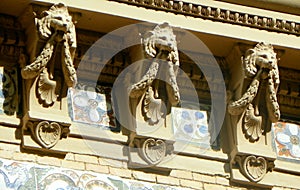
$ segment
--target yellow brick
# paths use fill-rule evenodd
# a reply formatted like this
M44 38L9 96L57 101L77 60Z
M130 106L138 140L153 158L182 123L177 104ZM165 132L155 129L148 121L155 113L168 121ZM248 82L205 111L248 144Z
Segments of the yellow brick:
M65 168L76 169L80 170L84 170L85 168L85 167L84 163L80 162L73 161L69 160L62 160L62 164L61 166Z
M216 183L219 184L229 186L230 184L229 185L230 182L228 181L230 180L225 177L217 176L214 178L216 179Z
M33 154L22 153L18 152L14 152L13 155L12 159L14 160L25 161L35 162L36 160L36 156Z
M216 179L215 176L206 175L197 173L193 173L192 176L193 174L193 179L197 181L205 182L210 183L216 183Z
M170 174L170 176L179 178L184 179L193 179L192 172L188 171L178 170L172 170Z
M222 186L223 185L211 184L207 184L205 182L203 188L204 186L204 190L226 190L226 187Z
M109 169L108 166L104 166L96 164L86 163L85 166L86 166L85 169L89 171L93 171L95 172L108 174L109 173Z
M203 184L201 182L197 181L183 179L181 180L180 181L180 185L183 187L185 187L197 189L199 190L203 189Z
M0 157L2 158L11 159L13 155L14 152L13 151L5 150L0 150Z
M151 174L143 172L138 171L134 171L133 170L132 175L134 179L139 180L151 182L156 182L156 176L153 174Z
M73 153L67 153L64 159L66 160L70 160L74 161L75 160L74 155Z
M0 149L3 150L7 150L15 152L20 152L20 145L12 144L4 143L0 143Z
M179 184L179 179L177 178L166 176L157 175L156 178L157 176L157 183L161 184L174 185L178 186Z
M61 160L57 158L45 156L38 156L37 159L37 163L47 165L53 166L57 166L60 167L61 165Z
M98 164L98 158L96 156L84 155L76 154L74 155L75 161L78 161L87 163L91 163Z
M110 166L118 168L126 168L127 164L125 162L120 160L116 160L104 158L99 158L98 161L100 165L109 166Z
M131 178L131 171L127 169L121 168L109 167L110 174L118 176L127 178Z

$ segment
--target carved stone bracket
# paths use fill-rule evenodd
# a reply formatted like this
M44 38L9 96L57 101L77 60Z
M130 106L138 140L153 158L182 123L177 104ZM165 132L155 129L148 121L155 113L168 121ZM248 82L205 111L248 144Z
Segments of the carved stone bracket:
M230 155L231 179L235 182L249 183L252 184L257 183L269 186L269 184L264 184L264 178L274 167L274 163L276 155L272 148L271 126L272 122L278 121L280 117L280 113L279 106L276 95L279 84L279 75L277 63L277 55L271 44L263 43L259 43L253 48L249 48L244 51L244 46L240 45L235 48L227 59L231 67L231 79L228 85L229 94L228 109L225 125L228 129L228 135L230 151Z
M29 26L23 26L26 28L27 40L27 51L30 58L20 65L22 68L21 73L24 83L24 90L23 94L24 100L23 135L27 129L31 129L32 136L37 141L39 145L45 148L52 148L62 138L67 136L69 132L70 120L68 115L67 94L68 87L72 87L76 84L77 80L76 72L73 63L76 46L76 39L75 26L69 13L67 8L64 4L60 3L52 6L34 18L34 24L32 24L33 20L27 21Z
M239 155L235 157L235 161L238 163L241 173L251 181L254 182L258 182L263 179L267 172L272 171L275 166L274 163L274 161L267 160L266 158L259 156L251 155L245 156L247 155L240 156L242 155Z
M179 65L179 58L176 37L171 26L167 23L164 23L154 26L152 30L143 31L143 33L140 46L135 46L128 50L130 57L129 59L133 62L132 67L123 75L125 79L120 82L124 93L128 93L129 98L124 98L124 94L120 93L116 94L116 103L120 113L118 118L121 125L123 134L128 135L129 153L129 163L133 166L146 167L153 166L157 167L170 151L174 143L174 139L170 139L173 133L171 126L171 107L177 105L180 101L180 96L179 89L176 78ZM141 26L138 30L146 29ZM133 31L138 34L142 31Z
M244 113L243 118L243 122L242 127L246 137L251 141L257 141L265 130L263 125L268 125L268 121L275 122L279 120L280 116L279 104L278 104L276 95L279 84L279 74L278 70L276 54L273 49L272 45L263 43L259 43L252 49L247 50L245 57L242 60L244 66L245 76L248 78L253 78L251 83L244 93L238 100L230 102L228 105L228 110L231 115L240 115ZM262 93L261 91L266 91L265 100L261 100L260 95ZM265 88L259 92L259 87L262 86L264 81L266 83ZM266 106L262 108L261 104L266 104ZM268 114L260 113L262 112L266 112ZM263 114L268 116L262 117Z

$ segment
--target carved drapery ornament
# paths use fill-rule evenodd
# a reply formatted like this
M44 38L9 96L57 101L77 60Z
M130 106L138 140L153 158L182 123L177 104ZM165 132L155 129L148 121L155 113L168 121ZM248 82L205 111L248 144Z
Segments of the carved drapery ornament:
M70 120L68 116L66 96L68 87L73 87L77 80L76 71L73 65L73 61L76 47L76 38L75 27L67 8L64 4L60 3L54 5L48 10L42 12L39 16L35 18L35 28L27 28L27 35L31 35L38 34L34 37L30 36L29 47L28 52L30 56L30 64L22 66L21 74L24 80L25 87L24 94L25 104L23 121L24 125L23 130L30 129L36 141L44 148L51 148L63 137L67 136L69 132ZM61 116L59 118L51 116L53 114Z
M250 139L250 141L255 141L259 139L263 132L262 127L264 118L262 118L261 111L258 105L265 102L268 120L272 122L277 122L280 117L280 113L279 106L276 95L279 84L279 74L278 70L276 54L273 49L272 45L264 43L259 43L252 49L247 50L245 57L242 60L246 77L252 78L252 81L245 93L237 100L229 103L228 108L229 113L233 115L241 115L244 111L243 122L243 129L246 137ZM265 80L267 81L266 88L265 101L260 101L260 97L258 95L259 88Z

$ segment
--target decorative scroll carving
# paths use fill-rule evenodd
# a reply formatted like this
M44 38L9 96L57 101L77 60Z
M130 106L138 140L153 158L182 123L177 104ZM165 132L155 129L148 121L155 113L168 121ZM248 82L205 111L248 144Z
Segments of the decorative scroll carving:
M265 80L267 81L266 96L265 102L266 104L266 110L268 114L268 118L271 122L275 122L279 120L280 116L279 103L278 105L276 94L279 84L279 75L277 63L276 54L273 49L272 45L264 43L259 43L253 49L249 49L246 53L246 56L242 60L244 67L245 75L250 78L254 77L251 83L246 91L241 98L228 104L228 109L229 113L233 115L241 115L244 111L243 122L243 129L247 138L248 138L252 141L258 140L262 133L262 117L259 112L260 112L259 104L261 100L258 96L259 87Z
M171 105L175 105L179 103L180 99L180 96L176 80L177 71L179 64L179 59L176 41L176 37L173 32L172 28L166 23L156 26L153 31L149 31L144 37L143 41L145 54L150 57L152 62L148 70L141 80L135 84L131 85L131 92L130 96L133 98L137 98L142 96L145 92L144 101L144 110L143 108L144 115L149 124L153 124L158 123L162 115L161 111L162 103L161 97L159 93L159 87L162 83L166 86L166 90L168 101ZM155 79L159 73L161 67L162 61L167 62L167 71L161 71L166 72L165 77L163 82Z
M249 180L254 182L258 182L263 179L263 178L266 174L268 171L272 171L275 166L273 161L269 161L263 157L251 155L247 156L237 156L235 157L235 161L238 163L241 171Z
M55 48L55 44L62 42L63 44L61 56L61 66L64 76L65 82L69 88L70 87L74 86L77 80L76 73L75 69L73 65L74 52L76 47L76 40L75 27L72 21L72 18L69 14L66 6L62 4L58 4L52 6L48 11L44 11L40 19L36 18L36 24L39 34L41 38L47 40L47 41L42 51L31 64L28 65L23 68L21 74L24 79L32 79L39 76L38 83L38 93L40 98L46 105L50 105L54 103L56 99L55 94L56 87L56 83L53 79L55 78L54 69L54 63L50 61L53 55Z
M26 30L28 36L27 49L31 59L31 63L27 65L23 63L21 73L24 80L24 105L23 130L30 129L34 139L44 148L52 148L62 137L67 137L71 123L68 115L67 102L67 88L75 85L77 80L76 72L73 63L76 45L76 38L75 27L66 6L61 3L54 5L48 10L42 12L35 20L35 24L36 28L28 27Z

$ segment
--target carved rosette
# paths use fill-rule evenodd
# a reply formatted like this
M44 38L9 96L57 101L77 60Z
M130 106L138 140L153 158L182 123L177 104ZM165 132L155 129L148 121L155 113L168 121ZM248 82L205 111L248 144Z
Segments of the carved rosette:
M228 112L232 115L243 115L243 121L242 128L245 135L250 141L257 141L264 132L264 125L268 125L266 121L277 122L280 117L280 113L279 106L276 95L279 84L279 74L278 70L276 54L273 49L272 45L264 43L259 43L252 49L247 50L244 58L242 58L242 62L244 67L245 75L247 78L252 79L252 81L242 96L237 100L229 102L228 107ZM259 90L263 83L266 83L266 89L260 89L266 92L261 95ZM267 118L262 116L262 112L267 112ZM262 102L267 105L261 107L261 101ZM261 100L262 95L266 100Z
M247 156L243 155L245 156L237 156L236 155L235 160L238 164L240 168L241 173L251 181L254 182L258 182L262 180L266 174L267 172L272 171L275 166L274 163L274 161L268 161L266 158L258 156L251 155Z
M142 159L151 165L156 165L162 161L165 157L165 156L171 152L171 148L166 141L160 139L148 138L146 139L135 139L134 143L135 145L138 149L138 151Z
M26 28L28 41L28 53L30 57L29 64L25 63L21 64L21 73L24 83L24 104L23 129L27 130L29 125L34 139L44 148L52 148L62 137L66 137L69 132L70 120L68 113L67 102L67 93L68 87L73 87L77 81L76 71L73 63L76 46L76 37L75 26L66 6L62 2L52 6L47 10L38 15L34 18L35 28L30 25Z

